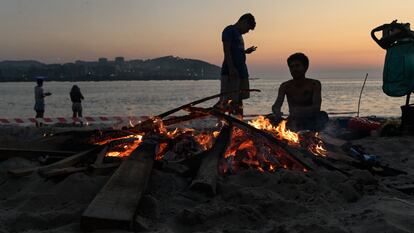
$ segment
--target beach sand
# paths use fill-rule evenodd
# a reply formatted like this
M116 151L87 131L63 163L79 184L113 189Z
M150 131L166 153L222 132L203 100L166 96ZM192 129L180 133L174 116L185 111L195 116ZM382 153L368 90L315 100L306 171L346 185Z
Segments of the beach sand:
M140 218L148 232L271 232L336 233L351 232L376 233L380 232L393 233L414 233L414 195L395 190L395 184L414 183L414 136L385 137L369 136L361 139L348 141L351 143L361 145L371 154L379 156L382 163L407 172L407 175L388 177L375 176L366 170L352 169L350 177L336 171L330 171L323 168L307 173L291 171L281 169L274 173L263 173L252 170L246 170L220 178L218 184L218 193L214 198L187 190L190 179L154 168L145 194L141 200L139 208ZM0 161L0 233L13 232L47 233L81 232L80 225L81 214L108 180L111 175L93 175L80 172L58 180L43 178L36 173L23 177L11 177L6 173L10 169L39 165L37 161L16 157ZM62 130L55 127L42 128L9 126L0 130L0 147L29 147L43 148L45 134L52 134ZM121 230L102 230L96 232L125 232Z

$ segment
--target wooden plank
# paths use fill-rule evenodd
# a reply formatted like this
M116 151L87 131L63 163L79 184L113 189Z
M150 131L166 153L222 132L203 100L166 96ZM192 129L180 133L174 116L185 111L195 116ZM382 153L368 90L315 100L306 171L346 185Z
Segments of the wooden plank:
M206 155L203 159L200 168L196 177L190 186L190 189L200 191L212 196L216 194L216 187L218 176L218 164L220 157L222 157L226 151L227 147L231 139L232 129L231 124L223 127L214 145Z
M88 231L99 229L113 229L117 228L126 229L131 229L133 225L136 211L139 201L146 188L147 182L150 176L155 156L155 144L142 143L137 149L133 151L127 160L123 161L119 167L83 213L81 219L81 229Z
M30 174L36 171L44 172L47 170L57 168L61 168L71 166L73 165L95 150L95 149L99 147L93 147L93 148L76 154L66 158L59 161L58 162L43 166L36 167L22 168L10 170L8 171L10 175L17 176L25 176Z
M50 150L34 149L30 149L10 148L0 148L0 160L5 160L14 157L33 158L46 155L56 155L67 156L72 155L77 153L79 152L73 151L62 151Z
M329 144L338 147L340 147L347 143L347 142L348 141L337 138L336 138L326 133L322 132L321 131L320 136L322 140L325 144Z

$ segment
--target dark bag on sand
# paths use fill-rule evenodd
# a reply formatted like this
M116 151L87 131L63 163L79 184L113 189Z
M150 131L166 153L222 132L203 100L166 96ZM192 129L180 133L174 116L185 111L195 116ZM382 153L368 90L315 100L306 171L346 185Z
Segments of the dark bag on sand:
M383 91L386 95L394 97L399 97L407 95L414 91L414 32L409 29L409 24L402 24L394 22L390 24L385 24L376 28L371 31L371 35L375 42L387 51L386 54L383 75ZM379 40L374 33L379 31L383 31L383 37Z

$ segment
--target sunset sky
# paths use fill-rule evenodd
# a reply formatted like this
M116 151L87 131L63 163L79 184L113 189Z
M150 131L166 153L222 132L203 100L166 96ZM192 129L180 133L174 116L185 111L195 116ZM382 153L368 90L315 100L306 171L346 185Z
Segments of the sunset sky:
M256 45L259 49L248 57L248 63L252 76L270 75L286 71L285 60L289 54L299 51L304 52L311 60L311 70L326 74L344 75L348 72L355 74L369 72L380 73L385 52L371 40L370 33L372 28L396 19L402 22L410 22L414 24L414 0L369 0L365 1L357 0L338 1L330 0L295 0L285 1L263 0L207 0L65 0L0 0L0 60L12 60L33 59L48 63L56 63L71 62L78 59L85 60L96 60L100 57L106 57L112 60L116 56L124 56L127 60L136 58L143 59L154 58L167 55L200 59L217 65L221 64L223 58L221 39L221 33L224 27L235 22L243 13L250 12L256 17L257 25L256 29L245 36L246 46Z

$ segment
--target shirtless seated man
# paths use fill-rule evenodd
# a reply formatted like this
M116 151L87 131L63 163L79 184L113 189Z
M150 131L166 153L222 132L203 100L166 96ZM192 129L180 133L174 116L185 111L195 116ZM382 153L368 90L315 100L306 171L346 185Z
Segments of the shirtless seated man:
M273 119L278 123L282 117L281 108L286 94L289 110L289 114L287 127L292 130L313 130L320 131L328 121L328 116L326 112L320 111L322 99L321 96L321 84L319 80L310 79L305 77L309 64L307 56L302 53L295 53L288 58L287 61L288 66L293 79L282 83L279 88L278 95L276 100L272 107Z

